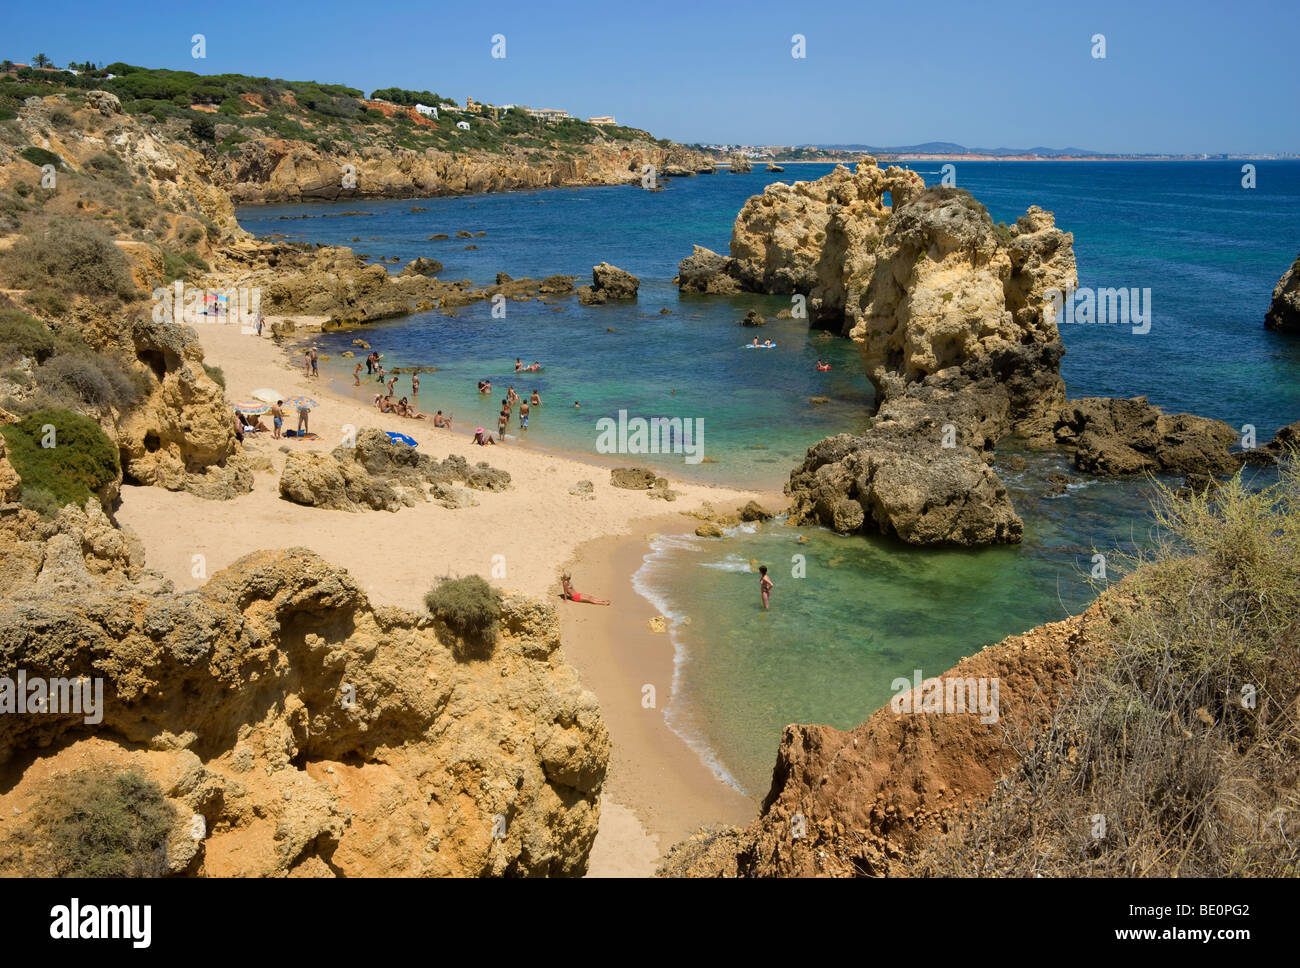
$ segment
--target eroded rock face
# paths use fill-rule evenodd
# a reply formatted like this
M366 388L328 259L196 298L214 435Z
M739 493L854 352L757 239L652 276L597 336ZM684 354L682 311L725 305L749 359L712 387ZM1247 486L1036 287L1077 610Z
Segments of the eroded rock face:
M947 672L923 670L924 675L941 675L942 710L950 682L960 679L963 704L972 695L964 683L978 684L979 679L998 681L997 722L978 712L925 713L926 686L911 691L908 706L885 706L848 732L821 725L789 725L783 731L770 789L754 822L747 828L715 828L673 847L659 873L670 876L742 876L746 877L877 876L905 873L908 853L989 797L998 779L1019 763L1019 753L1007 739L1021 734L1070 687L1074 661L1089 648L1090 627L1100 613L1096 605L1081 617L1044 625L984 649ZM796 815L802 816L803 838L791 837Z
M910 543L976 545L1019 542L1024 528L990 462L996 441L1053 413L1066 402L1058 367L1064 351L1044 294L1048 289L1073 287L1076 277L1071 236L1056 229L1051 215L1033 207L1014 228L997 227L970 194L951 189L930 189L899 203L872 250L853 264L861 271L845 273L844 326L859 346L865 368L877 391L877 417L871 429L857 437L842 436L815 446L788 482L792 523L817 522L841 532L869 531L892 535Z
M610 264L603 262L593 268L593 288L603 293L609 299L635 299L639 286L639 279L633 274Z
M1300 333L1300 255L1282 276L1274 290L1271 303L1265 318L1265 328L1284 333L1295 334Z
M581 146L575 156L556 154L508 156L472 151L449 153L430 148L422 153L411 149L365 146L346 157L324 152L306 142L260 137L236 146L213 163L211 178L239 204L358 197L409 198L581 185L609 185L639 183L645 166L710 171L714 168L707 156L678 145L663 146L652 141L598 142ZM344 164L353 166L354 180L345 188Z
M478 504L471 494L451 485L460 484L477 491L500 491L510 488L510 474L480 461L474 468L461 456L451 455L441 462L404 444L395 443L383 432L372 428L361 431L354 447L339 446L330 454L306 451L292 453L286 460L279 484L280 496L297 504L345 511L386 510L394 512L417 502L433 501L451 509Z
M166 584L149 584L123 537L91 502L84 512L67 507L54 525L11 505L0 511L0 593L0 657L6 670L24 669L29 677L103 679L102 722L87 724L82 713L0 716L0 763L26 751L40 751L5 796L18 797L37 792L40 761L74 745L86 751L109 743L156 779L187 822L194 813L204 816L205 838L174 837L187 854L168 860L171 869L211 875L567 876L583 874L598 822L598 798L609 755L609 740L596 703L558 653L558 624L552 607L525 598L506 598L500 618L502 633L489 657L463 648L454 634L429 617L372 605L350 576L305 549L254 553L234 563L196 591L177 594ZM3 849L5 870L16 862L15 852ZM20 833L11 822L4 839Z
M1112 476L1142 473L1212 474L1217 475L1231 474L1240 466L1241 458L1227 449L1238 441L1237 431L1224 422L1186 414L1167 415L1142 397L1132 399L1088 398L1072 401L1057 413L1052 424L1052 437L1056 445L1073 450L1075 465L1081 470Z

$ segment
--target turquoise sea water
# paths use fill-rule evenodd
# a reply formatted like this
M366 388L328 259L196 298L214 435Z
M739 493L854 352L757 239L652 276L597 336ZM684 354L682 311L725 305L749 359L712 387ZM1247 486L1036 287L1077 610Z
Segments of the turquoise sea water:
M771 181L817 178L831 166L788 166L786 174L717 175L671 181L662 193L621 186L408 201L354 201L240 210L240 223L253 232L349 246L374 258L429 256L444 263L443 277L490 284L498 271L537 277L561 271L586 277L604 259L641 276L638 302L581 308L571 296L547 304L508 302L506 319L492 319L489 304L461 308L457 319L429 313L368 327L364 337L393 365L437 365L438 373L421 375L420 408L454 411L458 425L492 426L506 385L543 394L522 446L543 445L594 455L599 417L630 416L702 419L707 463L691 465L672 455L637 460L692 479L779 488L810 445L827 434L860 429L872 394L850 344L774 315L789 302L776 296L679 297L670 280L694 242L725 253L733 219L746 198ZM1088 578L1093 554L1140 544L1148 527L1143 484L1079 479L1062 497L1045 497L1044 476L1070 469L1059 456L1028 454L1028 470L1012 471L1004 448L998 468L1027 527L1022 546L974 551L920 551L881 539L849 538L776 524L739 530L723 539L662 539L637 575L638 588L673 619L679 676L668 718L717 770L752 795L765 792L781 727L793 721L853 726L889 698L893 677L939 673L988 643L1078 610L1094 593ZM1300 249L1300 163L1258 162L1258 188L1242 189L1240 163L962 163L956 176L999 220L1012 221L1031 203L1055 211L1059 227L1074 233L1081 286L1150 288L1154 320L1146 336L1121 327L1062 326L1067 352L1062 369L1071 396L1145 394L1161 407L1255 425L1260 442L1300 415L1300 343L1265 331L1261 324L1273 286ZM337 359L356 334L329 334L316 341L332 358L324 368L342 384L354 361ZM735 324L752 307L769 319L761 335L778 343L772 352L740 349L753 332ZM761 614L751 559L768 564L777 583L772 612ZM516 356L544 363L543 373L514 379ZM938 162L912 165L932 184L940 179ZM480 398L474 384L483 375L494 379L492 399ZM485 231L480 238L428 241L429 235ZM836 365L829 374L814 370L818 356ZM378 386L370 384L354 392L368 400Z

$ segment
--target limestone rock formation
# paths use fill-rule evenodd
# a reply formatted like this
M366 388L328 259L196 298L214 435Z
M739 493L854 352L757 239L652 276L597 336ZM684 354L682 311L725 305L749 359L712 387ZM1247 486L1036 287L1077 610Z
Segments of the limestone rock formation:
M858 438L838 437L815 446L788 482L792 523L817 522L840 531L879 531L911 543L975 545L1020 541L1024 529L990 463L993 446L1005 435L1027 428L1065 404L1058 364L1064 351L1043 293L1073 285L1076 278L1071 237L1055 228L1051 215L1033 207L1014 228L1000 229L969 194L950 189L929 189L898 205L875 246L856 266L871 265L866 277L846 271L844 317L877 393L878 411L872 428Z
M666 146L647 140L609 142L602 140L579 146L575 155L547 151L534 155L505 155L479 151L446 152L430 148L422 152L407 148L369 145L344 156L322 150L308 142L273 138L252 138L217 158L212 167L212 180L239 204L358 197L412 198L583 185L611 185L639 183L646 164L664 172L668 166L712 171L712 162L704 155L674 144ZM344 179L344 165L351 165L355 179Z
M930 686L911 691L907 712L884 706L856 728L844 732L825 725L789 725L783 731L770 789L749 828L713 828L672 848L659 873L670 876L879 876L905 872L899 861L928 837L942 830L991 795L995 782L1019 762L1015 746L1007 742L1069 688L1075 660L1089 648L1090 629L1101 613L1096 605L1082 616L1044 625L986 648L942 674L940 710L955 679L964 705L978 679L998 680L997 721L975 711L928 715L922 700ZM796 813L802 816L804 837L791 837Z
M633 274L605 262L593 267L593 288L604 293L607 299L635 299L639 286L639 279Z
M729 173L736 174L750 173L752 169L752 165L748 157L738 152L731 154L729 161Z
M1055 444L1073 450L1075 465L1081 470L1107 475L1124 475L1148 472L1184 474L1232 474L1240 465L1240 456L1229 453L1228 448L1238 441L1238 433L1224 422L1186 414L1167 415L1142 397L1132 399L1088 398L1072 401L1057 413L1052 430Z
M581 876L597 829L599 796L611 748L596 702L558 652L558 622L551 606L516 596L502 601L500 635L488 654L468 646L438 620L370 603L352 578L305 549L255 553L238 560L196 591L177 593L144 573L125 539L91 502L84 511L66 507L55 524L10 505L0 510L0 660L32 677L103 681L102 721L88 725L82 712L0 716L0 761L22 764L4 795L8 820L0 837L0 871L12 875L41 871L43 845L32 841L27 808L45 783L24 757L34 757L55 772L100 762L134 766L155 778L189 829L191 816L202 815L205 837L173 837L168 869L200 875Z
M475 498L456 484L480 491L500 491L510 488L510 474L480 461L474 468L462 457L453 454L441 462L404 444L395 443L383 432L372 428L361 431L353 447L340 446L330 454L307 451L294 452L286 460L279 484L280 496L297 504L345 511L386 510L394 512L419 501L434 501L452 509L478 504Z
M1274 290L1271 303L1265 318L1265 326L1269 329L1284 333L1295 334L1300 332L1300 255L1290 268L1283 274Z

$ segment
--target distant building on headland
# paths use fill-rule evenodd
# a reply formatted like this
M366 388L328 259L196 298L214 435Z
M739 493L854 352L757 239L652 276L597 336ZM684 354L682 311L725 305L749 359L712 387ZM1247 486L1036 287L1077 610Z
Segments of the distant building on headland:
M556 109L530 109L529 112L532 117L549 122L553 122L569 118L570 116L567 111Z
M438 108L420 103L416 103L415 109L419 114L436 119L438 118Z
M444 102L437 106L439 110L447 111L460 112L460 107L454 103Z
M601 126L616 126L616 122L614 116L596 116L587 119L590 124Z

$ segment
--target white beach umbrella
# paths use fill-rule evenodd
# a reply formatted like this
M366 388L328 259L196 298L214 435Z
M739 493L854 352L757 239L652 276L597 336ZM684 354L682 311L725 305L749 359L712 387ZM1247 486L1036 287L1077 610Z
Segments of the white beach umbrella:
M252 392L251 396L259 400L269 403L273 403L284 399L283 395L273 389L263 388Z

